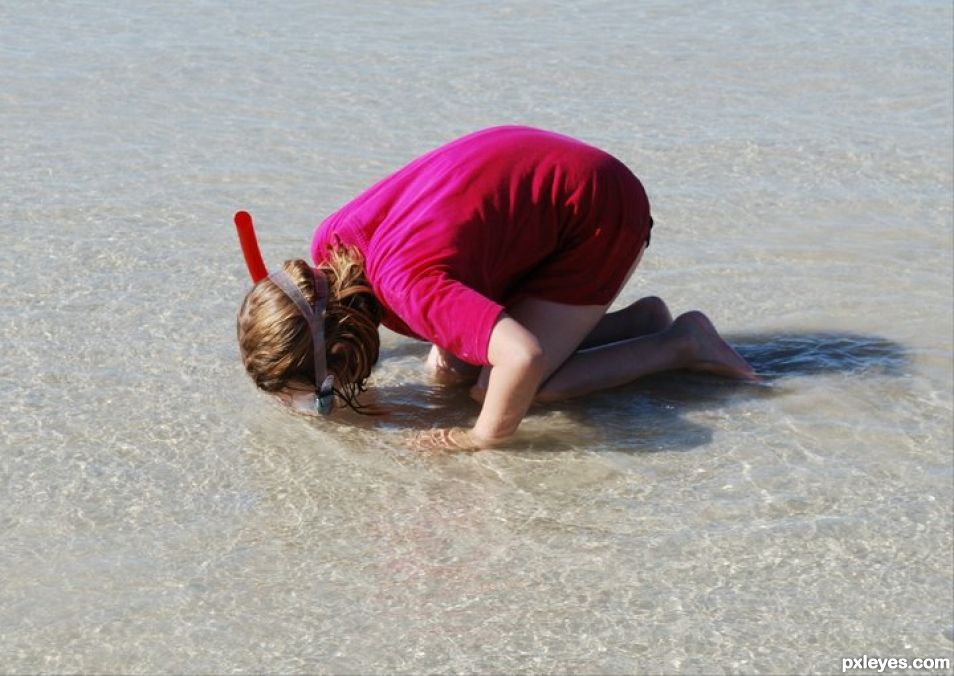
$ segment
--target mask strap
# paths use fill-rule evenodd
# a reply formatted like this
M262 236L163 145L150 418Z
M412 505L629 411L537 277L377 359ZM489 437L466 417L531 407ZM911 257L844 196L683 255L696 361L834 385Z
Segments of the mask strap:
M295 282L282 270L275 270L267 276L275 284L291 299L307 322L312 335L314 356L315 386L315 409L324 414L330 413L334 406L334 376L327 372L324 335L324 320L328 293L327 280L324 274L312 267L316 300L313 307L309 304Z

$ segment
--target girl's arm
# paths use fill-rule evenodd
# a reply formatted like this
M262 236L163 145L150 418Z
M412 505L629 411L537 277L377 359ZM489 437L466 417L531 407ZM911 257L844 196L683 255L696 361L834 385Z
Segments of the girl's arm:
M405 321L410 329L463 360L470 358L491 364L490 375L480 415L473 429L432 430L417 436L415 445L421 448L469 449L490 447L512 435L527 411L540 385L545 372L544 354L537 338L503 310L503 306L438 270L416 276L402 267L396 267L379 280L376 291L390 308Z
M490 447L514 434L530 406L541 383L545 370L544 354L537 338L514 319L502 312L491 333L487 356L492 366L487 390L479 416L471 433L474 443L481 448Z
M488 359L491 363L489 383L482 399L482 409L474 428L470 430L461 427L433 429L413 434L410 445L420 451L472 451L491 447L505 440L514 433L538 391L544 372L544 355L536 337L515 320L502 313L493 327L488 346Z

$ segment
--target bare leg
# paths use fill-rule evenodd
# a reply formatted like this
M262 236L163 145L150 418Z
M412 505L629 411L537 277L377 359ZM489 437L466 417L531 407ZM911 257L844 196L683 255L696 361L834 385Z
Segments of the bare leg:
M536 401L550 402L579 396L628 383L648 374L675 369L690 369L710 372L728 377L752 380L756 378L754 371L719 335L704 313L694 311L680 315L669 328L662 331L575 353L542 385Z
M636 301L626 307L614 312L604 314L593 329L583 340L577 349L582 350L661 331L669 327L673 321L670 311L662 299L651 295ZM467 384L473 383L480 374L480 367L464 362L433 344L426 360L426 368L428 373L435 382L446 385Z
M566 322L553 320L546 313L554 308L564 308L569 312L573 307L525 298L523 303L510 309L511 315L540 338L549 354L567 354L567 358L576 350L585 350L661 331L671 326L673 320L669 309L659 297L650 296L639 300L620 310L602 315L577 346L571 346L572 338L557 345L551 344L557 336L566 336ZM471 390L471 395L476 401L481 401L489 379L490 367L485 367L480 371L476 386ZM548 373L553 373L561 364L552 365ZM594 313L584 310L590 321ZM460 379L448 382L465 382Z
M626 307L614 312L604 314L599 320L597 324L583 340L577 349L584 350L628 339L661 331L669 327L673 321L670 311L663 300L653 295L636 301ZM481 373L481 368L464 362L433 344L426 360L426 370L435 382L446 385L473 384Z
M537 338L543 351L546 362L544 381L548 378L577 350L605 318L607 310L641 261L646 247L644 243L613 299L605 305L569 305L525 296L507 308L507 313ZM481 402L489 382L490 367L482 367L477 382L471 390L471 397ZM612 334L615 321L604 323L604 335Z
M653 296L641 299L620 310L606 314L601 318L596 326L576 349L583 350L661 331L669 327L673 321L671 313L662 299Z
M507 313L535 336L543 350L546 362L544 381L560 368L605 316L606 307L594 305L580 306L563 304L530 297L525 297L512 306L507 308ZM483 367L478 383L485 385L491 367Z

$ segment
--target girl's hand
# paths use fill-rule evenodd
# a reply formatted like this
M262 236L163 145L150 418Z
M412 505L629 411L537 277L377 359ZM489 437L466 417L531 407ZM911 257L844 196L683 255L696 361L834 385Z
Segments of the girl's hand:
M429 452L469 452L479 450L483 447L468 429L459 427L451 428L436 428L420 432L412 436L410 444L414 450Z

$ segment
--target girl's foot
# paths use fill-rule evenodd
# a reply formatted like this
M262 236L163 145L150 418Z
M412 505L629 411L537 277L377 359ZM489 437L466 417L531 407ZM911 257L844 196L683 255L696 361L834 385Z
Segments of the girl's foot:
M685 369L707 372L726 377L754 381L760 380L753 368L730 346L720 336L710 320L702 312L693 311L680 315L674 322L671 330L685 339L686 360Z

